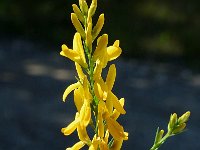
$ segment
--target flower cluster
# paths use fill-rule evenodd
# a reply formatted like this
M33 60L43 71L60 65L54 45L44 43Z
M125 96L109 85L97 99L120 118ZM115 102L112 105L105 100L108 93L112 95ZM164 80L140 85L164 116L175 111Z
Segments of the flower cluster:
M182 116L178 118L176 113L171 114L170 119L168 125L168 130L166 134L164 136L164 130L159 130L159 127L157 130L154 143L151 149L149 150L156 150L170 137L178 134L183 132L186 126L186 122L187 122L190 116L190 111L185 112Z
M73 146L66 149L71 150L78 150L87 145L90 150L120 150L122 145L123 141L128 139L128 133L124 131L124 128L117 122L117 118L122 114L126 113L123 107L124 105L124 98L119 99L112 91L116 76L116 68L114 64L110 65L108 71L106 79L103 79L101 75L103 69L107 66L108 62L113 60L120 56L122 51L119 45L119 40L116 40L112 46L108 46L108 35L104 34L98 37L99 34L104 24L104 14L100 15L95 25L93 25L92 18L95 13L97 6L97 0L92 0L92 1L89 7L86 0L79 0L79 7L75 4L72 5L74 13L71 14L71 20L77 32L75 33L73 41L73 49L68 48L66 45L62 45L61 55L70 59L75 62L75 65L77 73L77 82L67 87L63 95L63 102L67 99L68 93L69 95L72 91L74 95L74 101L77 111L75 118L67 127L61 129L61 132L65 135L71 135L76 129L80 140ZM94 136L90 137L87 132L88 125L94 129ZM95 40L97 42L96 47L92 46Z

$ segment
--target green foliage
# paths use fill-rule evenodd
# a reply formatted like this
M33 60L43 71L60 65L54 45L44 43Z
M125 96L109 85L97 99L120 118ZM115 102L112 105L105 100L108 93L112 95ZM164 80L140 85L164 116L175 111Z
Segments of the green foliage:
M99 2L102 8L105 13L107 18L113 18L111 19L106 19L106 25L103 30L111 33L109 38L114 41L113 37L118 37L121 41L123 49L125 55L129 56L142 57L169 56L184 56L187 58L199 57L200 53L199 38L200 40L200 24L199 11L200 1L193 0L187 1L185 0L181 1L173 1L167 0L161 1L153 0L143 1L137 0L131 1L110 0ZM71 6L72 0L62 0L58 1L50 0L27 0L29 1L22 0L18 1L10 0L0 0L0 18L1 22L0 27L5 35L20 35L32 38L39 38L56 43L60 42L64 43L63 39L68 42L73 35L74 30L68 16L65 14L70 14L72 9ZM100 12L103 11L96 9Z

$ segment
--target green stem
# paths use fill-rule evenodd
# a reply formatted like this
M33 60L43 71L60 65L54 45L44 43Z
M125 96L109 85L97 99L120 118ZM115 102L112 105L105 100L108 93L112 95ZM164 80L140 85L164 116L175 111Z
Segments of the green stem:
M171 136L171 132L168 131L166 135L157 143L156 143L152 146L150 150L158 150L159 148L167 139L168 138Z

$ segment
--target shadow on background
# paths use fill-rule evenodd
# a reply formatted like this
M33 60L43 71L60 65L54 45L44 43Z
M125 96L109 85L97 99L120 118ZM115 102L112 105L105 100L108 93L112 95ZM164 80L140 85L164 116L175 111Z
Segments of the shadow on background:
M125 128L130 134L129 141L125 142L124 149L128 150L137 149L148 149L152 144L156 128L159 126L165 130L170 113L176 112L180 115L186 111L191 109L192 115L188 125L188 131L167 142L162 148L162 150L175 149L185 149L196 150L200 148L199 124L200 88L199 58L200 20L199 10L200 2L196 0L176 2L168 0L162 1L151 0L147 1L109 0L100 0L97 14L105 13L106 21L102 33L108 33L111 45L115 39L120 39L123 50L123 59L116 60L117 70L117 78L114 89L118 97L125 97L126 100L125 107L128 113L120 119ZM75 132L71 137L65 137L60 133L60 129L65 126L74 119L75 109L73 102L73 95L70 96L66 103L62 103L61 99L64 89L70 84L75 82L74 76L76 75L73 63L59 55L60 47L62 43L66 43L70 48L75 31L70 20L70 14L72 11L71 5L76 2L69 0L62 1L44 0L26 1L0 0L0 47L0 116L1 120L0 127L0 150L25 149L33 150L56 149L65 149L66 146L71 146L78 140ZM195 71L187 67L184 60L191 62L191 66L196 69ZM98 19L94 17L94 22Z

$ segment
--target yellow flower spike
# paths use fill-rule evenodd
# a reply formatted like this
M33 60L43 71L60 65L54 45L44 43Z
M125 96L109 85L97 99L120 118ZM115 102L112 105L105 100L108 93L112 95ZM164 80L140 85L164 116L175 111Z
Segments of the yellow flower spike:
M99 17L97 22L92 31L92 40L94 41L99 34L102 29L102 28L104 24L104 19L105 21L104 16L104 14L101 14Z
M115 59L120 56L122 51L120 47L113 46L109 46L107 49L108 60L110 61Z
M73 42L73 50L77 51L79 54L81 58L82 63L79 65L82 65L85 69L87 67L86 58L85 60L85 55L83 47L80 33L75 33L75 34Z
M96 65L94 71L94 76L93 77L94 81L99 80L100 76L101 78L102 68L103 70L102 65L98 59L96 62Z
M84 142L88 144L92 142L91 141L87 133L87 131L85 127L82 127L80 123L79 123L77 127L77 131L79 139Z
M80 111L80 123L82 127L87 127L90 122L91 118L91 110L90 103L87 102L87 100L84 100L84 103Z
M83 146L84 148L85 143L81 141L78 142L73 146L70 148L65 149L67 150L80 150Z
M114 142L111 148L109 149L112 150L120 150L122 146L123 140L114 140Z
M78 18L75 13L71 13L71 20L74 26L78 33L79 32L80 33L83 39L85 39L85 32L79 20L78 19Z
M80 92L80 87L79 89L75 89L74 92L74 102L78 112L80 112L81 108L83 105L83 100L82 96Z
M122 106L121 105L117 97L110 91L108 94L110 94L113 104L113 106L116 110L122 114L125 114L126 112Z
M128 136L126 132L125 134L123 127L115 120L109 117L106 118L107 127L110 133L113 137L115 139L119 141L122 140L128 140Z
M105 52L108 42L108 35L107 34L103 34L99 40L96 48L93 55L93 59L96 61L98 58L102 58L104 56ZM101 59L100 60L101 62Z
M83 72L82 68L81 67L78 63L75 62L75 65L78 76L81 81L84 79L85 75Z
M84 0L79 0L79 5L81 10L85 16L87 15L88 11L88 6L86 1Z
M73 10L76 15L80 21L84 24L85 20L83 15L81 11L76 4L74 4L72 5L73 9Z
M63 100L65 103L65 100L70 92L71 92L76 89L80 86L80 83L78 82L73 84L72 84L66 88L66 89L63 95Z
M114 120L118 120L116 119L120 116L120 112L119 112L115 109L114 109L113 114L112 113L111 118L113 118ZM119 101L122 107L124 106L125 99L123 98L122 97Z
M91 35L92 29L92 23L88 23L88 26L86 32L86 44L90 52L92 51L92 33Z
M61 132L65 135L69 135L74 132L78 125L80 120L79 121L78 114L79 113L76 113L75 120L72 122L66 127L61 129Z
M94 15L97 7L97 0L92 0L92 2L88 11L88 16L91 17Z
M113 87L115 81L116 75L116 68L114 64L112 64L109 68L109 69L106 80L106 84L108 88L109 91L111 91Z

